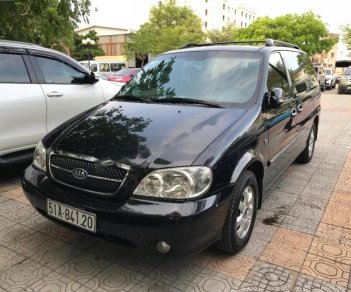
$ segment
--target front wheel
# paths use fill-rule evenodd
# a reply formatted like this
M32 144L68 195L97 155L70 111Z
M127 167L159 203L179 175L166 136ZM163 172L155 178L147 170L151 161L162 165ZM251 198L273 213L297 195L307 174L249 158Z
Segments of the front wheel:
M227 253L234 254L238 252L245 247L250 238L253 228L256 216L258 196L258 184L255 175L250 171L244 171L239 177L235 185L233 192L233 197L229 208L224 226L222 232L222 238L217 242L216 247L222 251Z
M307 163L311 160L313 156L316 138L316 127L314 123L312 127L312 128L307 140L305 149L302 152L299 156L298 155L297 161L301 163Z

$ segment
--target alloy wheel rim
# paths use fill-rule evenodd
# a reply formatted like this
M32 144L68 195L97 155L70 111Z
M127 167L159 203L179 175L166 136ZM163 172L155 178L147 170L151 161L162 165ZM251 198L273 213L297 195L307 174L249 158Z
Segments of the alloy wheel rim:
M238 209L236 224L236 231L239 238L244 238L248 232L252 222L254 207L254 191L252 187L251 186L247 186L244 190L241 196Z
M314 139L315 139L314 135L314 131L313 128L310 135L309 142L308 151L309 157L313 157L312 156L314 145Z

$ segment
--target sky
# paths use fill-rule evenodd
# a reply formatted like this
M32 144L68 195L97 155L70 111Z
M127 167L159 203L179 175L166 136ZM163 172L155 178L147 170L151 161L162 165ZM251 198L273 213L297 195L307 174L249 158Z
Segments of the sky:
M258 16L268 16L272 18L289 13L303 13L310 10L316 14L320 15L330 32L340 32L340 25L351 24L351 0L331 0L333 1L320 0L241 0L241 2L248 5L256 10ZM149 13L148 8L150 3L158 2L154 0L92 0L92 9L90 19L90 24L108 26L131 29L138 29L138 26L148 20ZM85 23L80 26L86 26ZM97 6L97 11L94 10Z

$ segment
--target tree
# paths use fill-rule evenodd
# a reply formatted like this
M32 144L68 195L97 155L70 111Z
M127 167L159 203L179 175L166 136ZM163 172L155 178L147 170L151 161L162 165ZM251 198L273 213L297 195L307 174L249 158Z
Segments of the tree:
M74 58L79 61L81 60L94 59L95 56L100 56L105 55L104 51L97 45L98 39L97 34L95 30L90 30L87 34L83 35L83 36L76 33L74 35L74 47L72 53L73 58ZM90 39L95 41L95 45L89 45L91 46L84 45L82 44L82 40L87 38L91 38Z
M66 50L72 48L73 44L74 30L82 19L87 22L88 18L90 5L90 0L24 0L14 0L11 5L6 2L0 1L0 39L4 39L21 41L25 41L60 50Z
M214 29L210 31L208 31L207 35L208 39L212 42L224 42L233 41L234 37L237 33L238 29L235 25L231 24L228 25L222 28L222 30L216 29Z
M351 48L351 25L347 25L342 28L344 35L344 36L343 40L345 44L346 44L348 48Z
M329 51L335 43L335 40L328 38L328 32L326 27L319 17L310 12L302 14L289 14L272 19L268 17L259 18L255 21L247 28L243 28L238 30L234 38L238 40L260 40L270 38L288 42L296 44L303 50L311 56L317 53L320 53L324 51Z
M125 46L127 55L129 58L135 54L140 59L144 60L148 53L156 55L166 51L179 48L184 45L191 42L204 42L205 36L201 28L201 20L189 7L177 7L174 0L169 0L165 3L161 2L156 6L151 9L149 21L142 25L138 31L134 34L131 34Z

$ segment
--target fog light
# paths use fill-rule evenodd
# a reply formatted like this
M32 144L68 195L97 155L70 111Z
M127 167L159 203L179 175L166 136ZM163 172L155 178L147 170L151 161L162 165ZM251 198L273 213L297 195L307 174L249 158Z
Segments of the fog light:
M161 253L165 254L169 252L171 248L169 244L168 243L163 241L159 241L156 246L157 250Z

